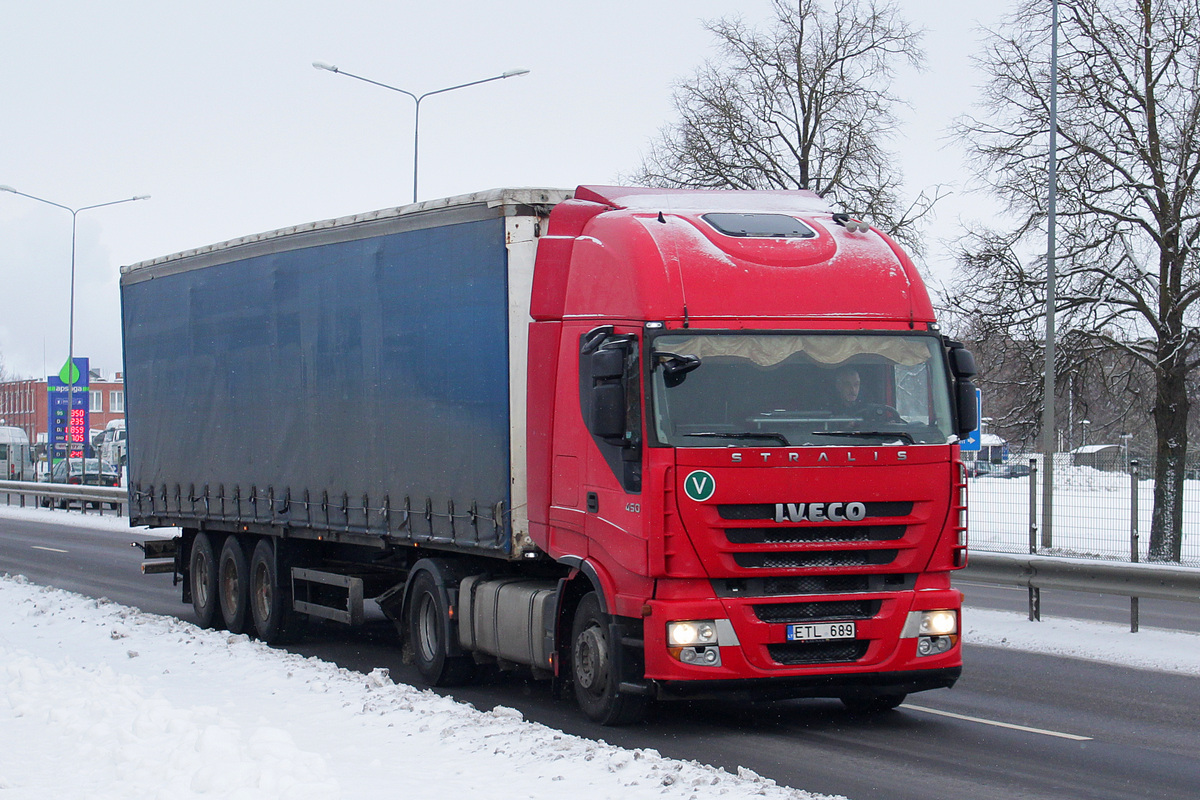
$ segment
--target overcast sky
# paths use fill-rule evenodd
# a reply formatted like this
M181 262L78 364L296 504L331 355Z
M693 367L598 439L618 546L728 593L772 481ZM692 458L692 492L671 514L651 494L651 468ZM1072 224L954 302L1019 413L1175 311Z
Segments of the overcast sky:
M5 0L0 18L0 184L75 208L149 193L152 199L80 212L76 272L75 352L109 375L121 369L118 270L123 265L274 228L405 204L412 196L412 101L406 96L311 67L318 60L418 94L524 67L531 74L428 98L422 103L420 197L426 199L504 186L572 187L588 183L611 183L636 168L654 134L671 119L671 86L715 53L701 21L737 13L753 24L769 18L769 0L609 0L603 3L533 0L515 4L473 0L333 0L165 2L161 0ZM948 124L974 104L979 78L969 58L978 47L980 25L993 25L1013 2L905 0L902 13L925 32L926 73L904 72L895 90L912 105L896 148L912 194L938 183L956 192L940 206L934 238L954 236L960 215L973 206L959 149L945 138ZM42 377L66 360L71 228L70 213L0 191L0 358L11 374ZM948 274L943 248L933 247L930 268L939 278Z

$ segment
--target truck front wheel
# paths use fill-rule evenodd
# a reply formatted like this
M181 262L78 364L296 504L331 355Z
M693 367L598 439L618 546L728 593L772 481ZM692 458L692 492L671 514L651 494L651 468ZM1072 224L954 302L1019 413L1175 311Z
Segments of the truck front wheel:
M239 634L248 631L249 579L249 569L245 552L237 536L231 535L226 537L218 562L218 581L220 605L226 628L232 633Z
M193 539L189 562L189 571L190 591L197 624L204 628L213 628L217 622L218 600L218 568L211 539L207 533L198 532Z
M571 640L571 672L576 699L584 713L591 719L603 725L621 725L642 721L650 704L648 698L620 693L620 641L614 642L610 635L610 617L602 611L597 593L591 592L582 598L574 616Z
M475 672L474 660L468 656L448 656L446 638L449 615L443 595L430 572L421 571L413 580L408 599L407 636L413 652L415 666L423 678L432 686L446 686L459 685L469 680Z
M276 562L274 545L269 538L261 538L255 548L249 566L249 607L258 638L269 645L279 644L287 640L293 633L297 620L286 586L281 583Z

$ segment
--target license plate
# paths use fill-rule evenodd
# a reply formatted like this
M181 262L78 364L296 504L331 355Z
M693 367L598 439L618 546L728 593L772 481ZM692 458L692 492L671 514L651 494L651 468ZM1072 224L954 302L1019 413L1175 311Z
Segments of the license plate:
M846 639L854 639L856 635L856 622L843 622L816 623L804 624L788 624L787 629L787 641L812 641Z

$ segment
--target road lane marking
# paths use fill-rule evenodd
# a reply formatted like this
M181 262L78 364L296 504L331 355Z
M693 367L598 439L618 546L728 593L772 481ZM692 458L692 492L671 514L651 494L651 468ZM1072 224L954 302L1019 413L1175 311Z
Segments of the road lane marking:
M906 703L900 706L903 708L956 719L1025 732L1077 741L1091 741L1092 737L1078 735L1002 722L964 715Z
M70 551L55 548L42 546L37 546L35 545L30 548L46 551L60 553L67 553Z

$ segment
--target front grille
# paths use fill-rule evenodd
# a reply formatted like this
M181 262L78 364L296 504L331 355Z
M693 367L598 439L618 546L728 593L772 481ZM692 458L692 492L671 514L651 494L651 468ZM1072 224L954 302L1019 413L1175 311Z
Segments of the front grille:
M721 504L717 506L719 517L724 520L774 520L776 511L775 504ZM905 517L912 514L913 502L909 501L898 501L894 502L865 502L866 518L885 517Z
M864 526L860 525L841 525L835 526L772 528L730 528L725 530L727 540L733 544L797 543L801 542L822 543L876 541L893 541L903 538L907 526L897 525Z
M776 623L828 620L859 620L872 618L879 612L882 602L877 600L853 600L851 601L823 601L804 603L782 603L753 605L753 611L761 622Z
M898 550L860 550L854 551L775 552L765 553L734 553L734 561L740 567L750 569L776 569L830 567L856 567L886 565L895 560Z
M781 665L794 665L845 662L852 662L861 659L867 652L869 641L863 640L812 642L791 642L766 645L768 652L772 660Z
M820 595L910 591L915 587L915 574L883 574L772 576L718 579L712 581L714 591L718 597L791 597L803 595Z

